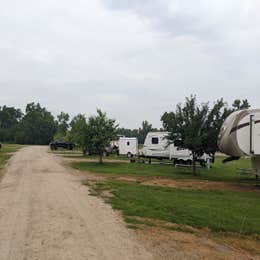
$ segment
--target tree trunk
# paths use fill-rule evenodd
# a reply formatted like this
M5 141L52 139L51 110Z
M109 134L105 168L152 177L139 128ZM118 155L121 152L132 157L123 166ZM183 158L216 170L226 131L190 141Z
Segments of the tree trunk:
M103 153L100 153L99 158L99 163L102 164L103 162Z
M196 158L195 153L192 153L192 162L193 174L196 175Z

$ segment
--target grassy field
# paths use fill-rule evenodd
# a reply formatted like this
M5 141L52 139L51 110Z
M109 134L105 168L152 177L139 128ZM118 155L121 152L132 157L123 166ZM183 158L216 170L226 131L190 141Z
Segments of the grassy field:
M22 147L21 145L9 144L2 144L2 149L0 149L0 178L1 176L1 170L4 166L6 162L11 156L12 153L15 152Z
M195 190L185 190L170 188L147 186L139 184L128 183L122 182L108 181L106 182L97 182L94 187L96 195L105 190L110 190L113 196L107 198L108 202L112 204L113 208L121 210L126 220L135 224L134 217L138 217L161 220L174 223L186 225L198 228L207 228L212 231L221 232L230 232L239 233L245 235L260 234L260 193L235 192L217 191Z
M216 190L196 190L196 186L192 189L186 189L156 186L150 186L139 183L120 181L107 178L104 182L93 181L89 183L93 195L101 195L104 190L110 191L113 194L105 199L116 209L121 210L130 227L138 227L138 223L143 224L149 224L149 219L163 221L177 225L177 229L184 232L191 231L188 227L201 228L205 228L215 232L225 232L246 235L251 235L255 234L259 239L260 231L260 192ZM233 182L239 185L239 183L251 183L255 186L255 177L252 175L242 176L236 172L238 168L249 169L251 166L250 159L244 158L238 161L231 162L227 164L222 163L223 157L217 157L215 162L210 170L199 168L196 176L192 174L192 170L176 168L168 164L117 163L112 162L108 162L101 164L94 162L71 162L72 167L84 171L92 172L97 174L101 173L110 176L132 176L150 178L183 179L195 179L216 181Z
M238 161L231 162L227 164L222 163L222 157L217 157L215 162L210 170L204 169L198 169L196 177L193 175L191 169L184 169L176 168L171 165L163 164L154 164L128 163L130 164L122 163L105 163L101 165L97 163L93 162L74 162L70 165L75 168L84 171L88 171L96 173L100 173L117 175L126 176L132 175L136 176L153 177L165 177L173 179L197 179L217 181L238 182L254 182L256 178L252 175L242 176L236 172L237 168L243 168L247 169L251 167L250 159L243 158Z

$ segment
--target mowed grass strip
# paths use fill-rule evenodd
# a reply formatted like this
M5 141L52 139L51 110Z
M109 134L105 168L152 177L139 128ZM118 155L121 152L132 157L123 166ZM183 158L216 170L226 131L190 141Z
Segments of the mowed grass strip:
M22 147L26 147L24 145L12 144L2 144L2 148L0 150L0 155L6 154L9 153L13 153L22 148Z
M2 148L0 150L0 178L1 176L1 171L7 161L11 156L12 155L10 154L15 152L22 147L24 146L12 144L2 144Z
M87 171L97 173L111 174L118 175L131 175L149 177L165 177L175 179L197 179L217 181L238 182L250 182L254 183L255 179L254 175L247 175L245 176L238 174L236 170L239 168L243 168L247 169L251 167L250 159L243 158L238 161L227 163L229 164L223 164L222 161L223 157L218 157L210 170L205 169L201 169L201 168L197 170L197 175L193 175L192 170L190 169L184 169L176 168L171 165L163 164L156 164L128 163L113 163L107 162L103 164L92 162L75 162L71 163L71 166L79 170L83 171Z
M123 182L110 181L106 182L98 182L94 187L97 195L106 190L110 190L113 196L107 198L108 201L114 208L122 211L125 218L130 217L141 217L161 220L178 224L186 225L198 228L207 228L212 231L221 232L230 232L239 233L245 235L260 234L260 194L256 193L195 190L183 190L179 189L149 186L138 184L132 184Z
M5 153L0 153L0 170L1 170L6 162L11 156L12 155L3 154Z

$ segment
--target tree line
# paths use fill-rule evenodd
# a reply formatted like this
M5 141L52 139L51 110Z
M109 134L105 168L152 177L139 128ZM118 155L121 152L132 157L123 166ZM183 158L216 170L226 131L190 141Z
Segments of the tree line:
M38 103L28 103L24 112L18 108L5 106L0 106L0 142L9 143L44 145L49 144L51 141L56 140L71 142L79 142L79 136L82 133L81 126L87 123L88 119L85 114L79 114L70 120L70 116L68 113L62 112L56 117L49 111ZM116 135L119 136L137 137L140 144L143 144L147 133L151 131L158 131L158 129L152 127L152 124L145 120L138 129L133 129L119 128L117 125L116 131ZM102 111L98 110L97 114L101 116L100 112L105 115Z
M82 148L83 152L89 149L94 149L101 155L104 151L105 147L114 139L121 135L129 137L137 137L140 144L143 144L147 133L151 131L165 131L169 132L168 141L180 147L191 150L193 155L194 161L204 153L213 154L217 151L217 137L221 126L228 115L235 111L250 108L249 100L235 100L230 107L222 98L211 104L209 102L198 104L196 96L189 96L184 102L177 105L175 111L166 112L161 116L162 128L160 129L154 128L147 120L143 121L141 127L137 129L133 129L119 128L114 119L109 119L106 114L100 110L97 110L97 115L88 117L83 114L79 114L71 119L68 113L62 112L56 117L49 111L38 103L31 103L27 104L25 111L12 107L4 106L0 107L0 142L6 142L22 144L35 144L44 145L48 144L53 140L57 140L77 143Z

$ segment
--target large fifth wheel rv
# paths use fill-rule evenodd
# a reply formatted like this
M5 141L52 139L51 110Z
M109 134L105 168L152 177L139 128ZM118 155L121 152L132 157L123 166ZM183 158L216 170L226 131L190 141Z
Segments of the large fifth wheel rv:
M162 160L164 159L168 159L172 160L174 164L192 164L192 153L191 151L187 149L183 149L172 144L168 144L167 136L170 134L167 132L149 132L146 137L143 148L139 151L139 157ZM203 165L204 165L210 160L209 156L205 154L197 160L202 164Z
M232 113L225 121L220 131L218 143L220 151L230 156L230 157L223 161L225 162L238 159L242 156L251 156L252 166L253 170L256 175L260 176L260 109L256 109L254 110L243 110Z

